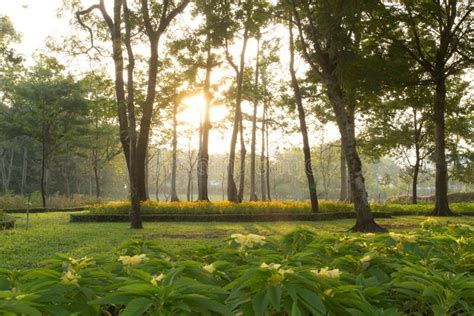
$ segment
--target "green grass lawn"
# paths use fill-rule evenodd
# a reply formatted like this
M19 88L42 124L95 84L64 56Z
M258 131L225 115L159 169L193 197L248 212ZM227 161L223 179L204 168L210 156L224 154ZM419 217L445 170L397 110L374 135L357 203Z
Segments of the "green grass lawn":
M306 222L236 223L145 223L145 229L138 231L130 230L128 223L69 223L69 213L41 213L30 215L30 229L26 232L26 222L24 214L15 214L17 221L17 228L0 232L0 267L11 268L20 268L36 266L42 260L50 258L55 254L60 253L75 257L99 253L103 254L114 253L121 244L132 239L149 239L158 241L163 248L176 251L206 245L216 244L227 238L233 233L255 233L267 236L277 236L292 231L296 228L303 227L318 232L328 233L343 232L350 228L354 223L353 219L310 223ZM426 217L414 216L389 219L379 219L378 223L393 231L408 231L418 226ZM474 225L474 217L438 218L442 222L461 223Z

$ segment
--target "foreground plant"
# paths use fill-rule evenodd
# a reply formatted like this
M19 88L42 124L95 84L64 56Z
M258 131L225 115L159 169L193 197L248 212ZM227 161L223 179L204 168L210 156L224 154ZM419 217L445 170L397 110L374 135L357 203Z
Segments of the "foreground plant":
M76 313L83 315L138 315L143 314L166 315L400 315L408 314L427 315L471 315L474 311L474 246L473 227L466 225L441 226L429 218L419 229L407 234L317 235L301 228L278 240L254 234L236 234L218 247L196 249L180 254L168 253L151 241L132 241L121 247L115 256L106 258L73 258L62 256L43 262L41 267L22 271L0 270L0 314L11 315L21 314L32 315L52 314L57 315L68 315Z

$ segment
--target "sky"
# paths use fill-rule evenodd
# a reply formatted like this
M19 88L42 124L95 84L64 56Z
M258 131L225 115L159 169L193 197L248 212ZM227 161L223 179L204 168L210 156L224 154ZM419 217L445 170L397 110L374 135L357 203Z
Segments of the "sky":
M71 16L67 14L58 18L58 10L62 5L64 0L0 0L0 14L9 16L16 30L21 36L21 42L14 46L17 52L25 57L27 64L32 64L33 60L32 56L36 50L40 50L44 48L47 37L52 37L58 39L67 35L71 32L70 25ZM273 149L273 154L283 147L276 144L283 144L284 147L301 146L301 136L297 133L289 136L284 134L280 131L276 130L271 133L270 138L270 149ZM202 104L202 100L196 99L186 101L183 105L189 108L180 115L181 120L188 122L187 128L196 128L199 124L199 117L197 108ZM228 135L220 135L217 133L211 133L211 140L210 153L222 153L228 151L229 143ZM333 124L322 129L318 127L318 133L311 135L312 139L319 139L324 138L327 142L339 139L339 133ZM211 112L211 118L217 119L229 113L223 106L216 106ZM250 41L247 53L248 57L256 53L256 42ZM83 0L82 2L84 7L94 4L97 1L91 0Z

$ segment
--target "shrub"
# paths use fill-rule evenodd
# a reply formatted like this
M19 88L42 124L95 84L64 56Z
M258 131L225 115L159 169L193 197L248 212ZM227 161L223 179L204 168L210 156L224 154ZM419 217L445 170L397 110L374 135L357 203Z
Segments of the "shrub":
M474 202L474 192L459 192L455 193L448 193L448 199L450 203ZM398 196L394 196L387 198L385 202L389 204L411 204L412 196L406 195L402 195ZM418 202L425 203L434 203L435 199L435 195L428 195L424 196L418 196L417 198Z
M233 203L225 201L209 202L165 202L147 201L142 203L141 211L143 215L184 215L243 214L311 214L310 204L306 202L272 201L273 202L251 202ZM400 214L428 214L432 211L433 206L429 204L406 205L396 204L381 204L373 203L371 205L373 212ZM96 204L89 207L90 214L97 215L129 215L130 203L125 201L121 202L112 202L101 204ZM335 201L320 201L320 213L345 213L354 212L353 204ZM474 213L474 203L452 203L451 207L453 211L461 213Z
M47 202L47 207L50 208L62 209L83 206L91 204L96 204L104 201L93 196L83 195L79 194L75 194L69 197L62 195L55 194L48 197ZM26 209L27 198L23 196L9 193L0 196L0 208L5 210L14 209ZM41 196L39 192L33 192L30 197L31 208L38 208L42 207L42 203Z
M113 257L86 257L78 259L61 256L44 262L42 267L20 271L0 270L0 314L106 315L216 315L439 315L470 315L474 313L474 283L472 257L474 250L473 227L466 225L437 226L434 219L428 224L408 234L401 234L317 235L307 230L298 230L278 241L265 236L234 234L225 242L215 247L206 247L176 254L164 251L155 243L148 241L133 241L123 245Z
M310 204L306 202L290 201L252 202L232 203L227 201L205 202L167 202L147 201L142 203L141 210L143 214L230 214L306 214L311 213ZM90 213L95 214L128 214L130 209L130 203L127 201L111 202L103 204L96 204L89 207ZM320 208L321 212L348 212L353 211L353 206L347 203L328 201L320 201Z

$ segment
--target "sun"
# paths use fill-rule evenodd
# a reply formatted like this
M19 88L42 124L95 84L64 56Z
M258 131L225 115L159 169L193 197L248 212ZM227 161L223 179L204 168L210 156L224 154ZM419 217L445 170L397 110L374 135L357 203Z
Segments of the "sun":
M182 106L182 111L180 111L177 118L180 123L185 124L191 127L195 128L199 128L201 121L202 121L203 111L205 107L205 100L203 95L200 94L184 98L181 104ZM224 120L228 113L228 109L223 105L212 105L210 109L210 117L211 123L216 123Z

